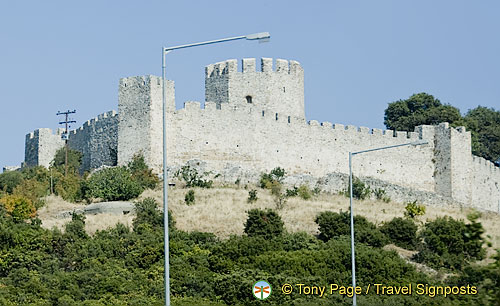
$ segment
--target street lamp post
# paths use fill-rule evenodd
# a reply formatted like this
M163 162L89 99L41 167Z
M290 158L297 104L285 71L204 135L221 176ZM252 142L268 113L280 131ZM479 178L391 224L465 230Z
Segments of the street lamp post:
M166 113L167 109L166 104L166 88L165 84L166 80L166 55L170 52L174 50L219 43L237 40L257 40L260 42L267 42L270 38L270 34L266 32L252 34L232 37L208 41L189 44L170 47L162 47L162 87L163 121L163 200L164 222L164 251L165 261L164 266L165 296L165 305L170 306L170 292L169 269L169 240L168 217L168 187L167 164L167 139L166 128L167 124Z
M387 149L399 147L413 145L411 146L424 145L428 143L428 142L424 140L420 140L414 142L395 145L382 147L371 149L354 152L349 152L349 178L350 200L350 216L351 238L351 248L352 270L352 276L353 298L353 305L355 306L357 305L356 298L356 287L355 264L355 257L354 234L354 219L353 200L352 165L352 157L359 154Z

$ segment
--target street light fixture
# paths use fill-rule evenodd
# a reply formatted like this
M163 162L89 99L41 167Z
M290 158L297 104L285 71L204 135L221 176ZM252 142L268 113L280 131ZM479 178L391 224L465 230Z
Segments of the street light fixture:
M354 222L353 215L354 217L353 204L353 197L352 174L352 156L364 153L381 150L399 147L406 146L410 146L424 145L428 143L427 141L423 140L419 140L414 142L401 144L382 147L354 152L349 152L349 178L350 200L350 216L351 238L351 248L352 270L352 276L353 298L353 305L355 306L357 305L356 298L356 287L355 264L355 258L354 235Z
M165 296L165 305L170 306L170 292L169 269L169 249L168 214L168 187L167 164L167 149L166 120L166 113L167 109L166 104L166 88L165 84L166 80L166 54L174 50L205 45L213 44L237 40L257 40L260 42L267 42L270 38L270 34L266 32L252 34L232 37L208 41L189 44L170 47L162 47L162 87L163 121L163 200L164 222L164 249L165 261L164 266Z

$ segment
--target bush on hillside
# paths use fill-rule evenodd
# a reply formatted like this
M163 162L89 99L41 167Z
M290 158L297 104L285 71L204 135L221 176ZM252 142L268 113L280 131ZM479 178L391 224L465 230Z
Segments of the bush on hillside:
M363 200L370 197L370 195L372 192L369 186L368 186L358 178L353 176L353 180L352 184L353 188L353 196L354 198L359 200ZM348 185L346 190L344 193L348 198L350 195L350 186L348 181Z
M415 219L420 216L424 215L426 211L426 207L424 205L418 204L417 203L416 199L415 201L411 202L407 202L407 206L406 204L404 215L408 218Z
M271 238L279 236L284 232L284 224L280 217L274 210L270 209L263 210L259 209L253 209L248 212L248 216L247 220L245 224L244 232L250 237L255 236L260 236L266 238Z
M273 169L268 173L265 173L261 174L259 186L260 185L261 188L271 189L273 185L273 182L275 185L275 182L281 184L283 181L286 174L286 172L283 168L277 167Z
M78 175L81 164L82 159L84 155L79 151L71 149L68 149L68 174ZM52 164L55 170L65 175L66 148L62 146L56 153L52 162Z
M418 242L417 235L418 226L411 220L397 217L386 223L380 228L381 232L385 234L389 238L391 242L400 247L410 250L415 250Z
M6 195L0 199L0 203L4 208L7 213L12 216L15 221L19 222L29 218L34 218L36 215L36 209L31 200L25 197L17 195Z
M343 235L350 236L350 213L346 212L337 213L328 211L319 214L316 218L315 222L318 224L320 233L319 238L325 242L333 238L337 238ZM376 247L381 247L387 244L388 240L386 236L372 223L368 221L363 216L354 216L355 243L356 242L364 243Z
M16 186L17 186L22 182L23 178L23 174L19 171L6 171L8 172L1 173L0 176L0 190L1 190L7 193L11 194Z
M175 176L178 178L183 180L186 184L186 188L196 187L207 188L211 188L213 184L213 181L206 178L208 173L201 174L194 168L188 165L186 165L176 172Z
M191 205L195 203L195 191L191 189L185 195L185 202L187 205Z
M42 198L48 195L50 191L50 187L49 183L44 181L40 181L35 178L28 179L24 179L19 185L17 185L14 190L12 194L24 197L30 200L34 204L36 208L40 208L44 205L44 201Z
M159 180L158 176L153 173L152 169L148 167L142 154L135 154L132 159L128 164L127 167L130 171L132 175L132 179L136 181L142 188L147 189L154 189L159 184Z
M107 201L129 200L138 197L144 189L138 182L133 179L130 171L124 167L114 167L112 168L106 168L96 172L91 176L89 178L86 184L85 198L89 199L98 198Z
M54 190L55 194L61 196L65 200L71 202L80 202L83 198L82 184L82 180L79 176L71 172L66 176L60 174L54 181Z
M440 217L432 221L428 221L419 236L423 240L423 244L420 248L419 253L415 255L415 259L437 269L444 267L453 270L459 270L466 264L472 261L485 259L485 251L482 247L484 240L480 237L484 230L481 224L474 219L472 225L467 225L461 220L456 220L448 216L446 217Z

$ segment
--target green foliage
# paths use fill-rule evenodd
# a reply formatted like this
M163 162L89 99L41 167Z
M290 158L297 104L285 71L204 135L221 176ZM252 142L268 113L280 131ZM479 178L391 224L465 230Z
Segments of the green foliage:
M100 198L107 201L126 200L135 198L141 194L143 190L142 186L132 178L131 172L126 167L114 167L112 168L106 168L96 172L92 175L89 178L86 185L87 189L85 195L85 197L89 199L96 198Z
M295 185L292 189L287 189L285 193L286 198L287 197L291 197L298 196L305 200L309 200L312 196L312 192L311 191L307 185L301 185L301 186L297 188Z
M467 112L465 116L461 116L459 109L450 105L443 105L439 100L428 94L424 93L419 93L411 96L410 98L390 103L388 107L385 111L384 124L390 129L405 131L413 131L415 126L425 124L436 125L442 122L448 122L453 126L465 125L467 129L471 131L472 141L472 153L485 158L491 161L497 161L500 157L500 112L492 108L488 108L479 106Z
M500 157L500 112L492 108L488 108L479 106L474 109L468 111L464 117L465 125L467 129L471 131L472 141L472 153L478 156L480 156L491 161L497 161Z
M23 178L23 174L19 171L6 171L8 172L1 173L0 176L0 190L2 190L6 192L7 193L12 193L15 187L22 183Z
M64 231L43 229L38 222L15 222L0 204L0 305L45 305L122 306L163 305L163 216L154 200L146 199L136 204L137 216L132 230L121 224L90 236L85 233L85 218L81 215L75 215ZM220 240L210 233L186 232L174 229L172 223L170 239L170 268L172 305L262 305L250 293L252 284L259 279L267 280L273 287L273 293L264 303L268 305L342 305L352 303L352 299L334 294L322 298L297 294L285 295L280 290L281 284L349 284L351 280L350 238L343 236L324 242L306 233L283 233L269 237L262 235L242 235ZM359 305L489 305L498 300L499 272L500 263L498 259L489 266L468 266L456 273L456 278L445 282L450 286L471 284L480 286L477 296L442 297L410 296L359 295ZM442 285L440 281L418 272L395 252L389 252L379 248L357 244L356 253L359 286L376 283L391 284L425 283L433 286Z
M185 202L187 205L191 205L195 203L195 191L191 189L185 195Z
M307 185L301 185L298 189L298 193L299 197L305 200L307 200L311 199L312 195L311 196L311 191Z
M164 219L163 213L158 210L158 204L155 199L151 198L146 198L141 201L135 202L135 210L136 216L133 223L134 230L137 230L140 226L145 224L152 227L163 227ZM175 227L175 222L169 210L169 228L172 229Z
M81 201L83 197L82 188L82 180L77 174L70 173L66 176L59 174L55 180L54 178L54 190L55 194L61 196L64 200L72 202L76 202Z
M411 219L416 219L417 217L425 215L426 209L427 208L423 205L419 204L418 205L416 200L412 202L408 202L405 208L404 216Z
M256 202L258 199L257 194L257 190L253 189L251 190L250 190L248 194L249 194L248 197L247 202L250 203Z
M415 258L418 262L423 262L434 268L444 267L453 270L459 270L466 264L471 261L484 259L485 251L482 247L484 240L480 237L484 230L481 224L477 222L477 218L472 216L472 223L467 225L462 221L456 220L450 217L443 217L426 223L424 229L420 234L420 237L424 242Z
M176 172L175 176L185 181L186 185L186 188L196 187L207 188L211 188L214 181L206 179L207 173L199 174L197 170L188 165L186 165Z
M415 126L424 124L431 125L436 125L442 122L448 122L452 123L461 119L460 110L450 105L444 105L437 99L436 99L431 95L424 93L417 93L405 100L401 100L390 103L385 111L384 122L386 128L401 131L413 131Z
M381 226L380 231L384 234L389 238L391 242L400 247L410 250L415 250L417 246L418 242L417 235L418 226L411 220L398 217L388 222Z
M145 162L144 156L141 154L135 154L132 159L128 164L127 167L131 173L132 179L138 183L143 189L154 189L159 184L159 180L158 176L153 173L152 169L149 168Z
M284 224L280 216L276 212L271 209L262 210L260 209L253 209L248 212L248 217L245 226L244 231L249 237L258 236L266 238L272 238L281 235L284 231Z
M34 177L29 179L25 179L18 185L14 188L13 194L16 195L28 198L37 208L41 207L44 203L41 198L47 196L49 193L49 186L47 182L38 180Z
M353 176L353 183L352 181L353 189L353 196L354 198L359 200L363 200L370 197L371 192L372 192L369 186L368 186L358 178ZM348 182L347 191L346 189L345 194L348 198L350 195L350 186Z
M319 238L326 242L333 238L338 238L343 235L350 236L350 213L346 212L335 213L335 212L326 211L321 213L316 217L315 222L318 224L320 233ZM355 242L360 243L364 243L376 247L381 247L388 243L387 237L372 223L368 221L363 216L354 216L354 220Z
M36 209L31 200L25 197L16 195L6 195L0 199L0 205L2 205L6 212L10 214L14 220L18 222L22 221L26 219L35 217L36 213Z
M83 155L82 153L76 150L70 149L68 147L68 174L78 175L78 172L80 168ZM59 172L65 174L65 153L66 151L65 147L61 147L56 153L52 162L53 167Z
M260 183L260 187L262 188L271 189L273 185L276 185L275 181L276 182L280 184L282 183L286 174L286 172L283 168L277 167L273 169L268 173L265 173L261 174Z
M374 195L376 196L377 200L381 200L386 203L389 203L391 199L390 198L390 197L386 195L386 191L383 189L382 189L378 188L380 189L375 189L373 192Z
M291 197L298 196L298 189L295 185L292 189L286 189L286 193L285 191L287 197Z

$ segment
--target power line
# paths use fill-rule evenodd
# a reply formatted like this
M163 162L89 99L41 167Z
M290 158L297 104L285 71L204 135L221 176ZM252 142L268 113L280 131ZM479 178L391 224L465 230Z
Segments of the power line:
M68 172L68 140L69 136L68 131L68 124L71 123L75 123L77 122L73 120L69 120L69 115L72 114L76 113L76 109L72 111L68 110L64 112L58 111L59 112L55 115L65 115L65 121L60 121L59 124L65 124L65 131L62 135L62 139L66 140L65 141L65 176L67 176Z

